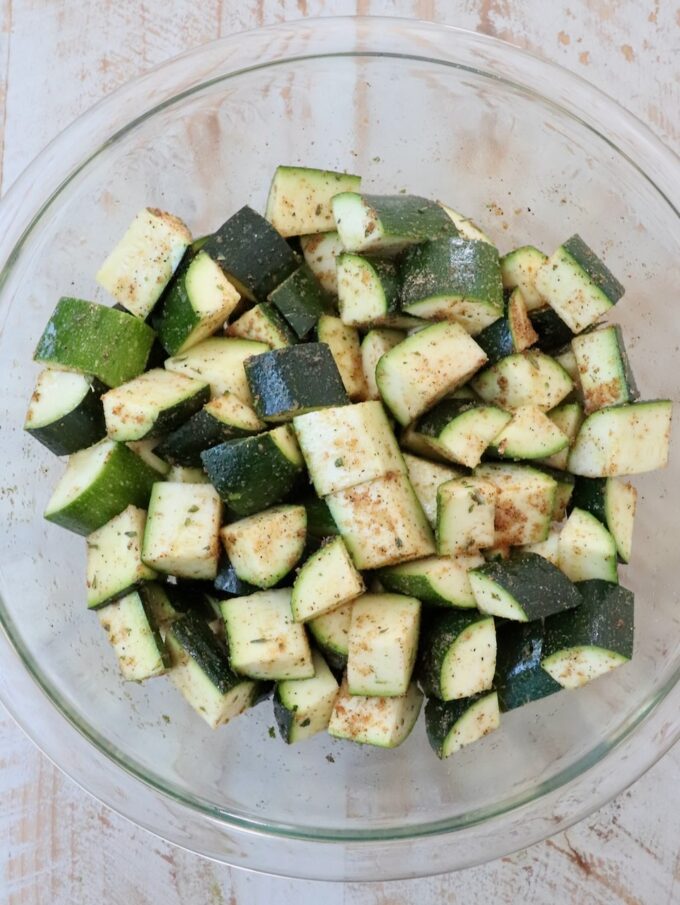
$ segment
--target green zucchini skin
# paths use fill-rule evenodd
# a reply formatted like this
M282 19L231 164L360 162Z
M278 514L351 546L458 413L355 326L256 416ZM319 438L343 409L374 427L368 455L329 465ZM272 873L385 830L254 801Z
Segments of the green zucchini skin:
M202 452L221 443L250 435L255 432L242 430L232 425L226 424L215 418L208 412L203 409L195 414L158 444L154 452L171 465L187 467L202 467L201 456Z
M248 206L244 206L207 239L202 250L218 263L227 277L246 298L258 302L267 300L267 296L299 266L299 259L295 252L267 220Z
M244 364L253 400L254 409L262 419L277 422L289 420L296 415L319 408L349 404L349 400L336 364L329 347L324 343L307 343L276 350L253 357Z
M384 231L387 235L402 236L413 241L421 241L449 235L458 235L458 230L440 206L431 200L417 196L403 195L372 195L364 194L362 199L377 212Z
M58 303L36 347L34 360L92 375L109 387L115 387L137 376L145 369L155 335L151 327L131 314L77 298L63 297Z
M536 345L542 352L551 353L570 343L575 335L551 307L547 306L531 311L529 315L532 325L539 338Z
M464 239L457 235L417 245L407 251L401 263L401 297L402 307L407 310L413 305L426 299L441 296L449 296L470 301L479 301L498 308L499 317L503 310L503 292L498 253L495 247L486 242Z
M428 697L442 698L441 681L441 672L446 657L451 647L465 630L476 623L489 621L490 617L475 611L437 609L428 613L422 624L418 658L415 673L421 688Z
M513 337L507 317L501 317L475 335L475 340L488 357L488 365L494 364L502 358L515 353Z
M269 300L277 309L299 339L304 339L314 328L320 316L332 310L331 296L324 290L307 264L303 264L288 277L273 291L269 295Z
M250 437L228 441L203 452L200 457L205 471L230 511L236 516L248 516L283 501L292 493L303 470L303 466L295 464L283 455L272 439L270 432Z
M571 610L581 604L581 597L574 583L569 580L563 572L539 554L525 552L516 554L502 561L489 562L473 571L484 576L503 589L519 604L529 621L546 617L564 610Z
M225 558L221 564L214 582L214 588L222 597L236 597L247 596L260 590L247 582L241 580L237 575L231 563Z
M474 704L496 692L487 690L470 697L446 702L442 701L435 697L430 697L427 701L425 708L425 726L428 740L433 750L441 760L445 755L444 751L446 740L455 725L470 709Z
M69 455L79 450L93 445L106 436L106 427L101 396L108 388L98 380L92 377L87 393L76 407L60 418L48 424L35 428L24 428L27 432L57 456Z
M501 712L506 712L555 693L563 688L540 666L544 648L545 626L541 619L527 623L507 622L498 628L498 645L494 686L497 692Z
M625 288L616 278L595 253L589 247L577 233L563 243L562 247L585 272L607 298L614 304L624 295Z
M322 499L315 496L310 495L302 501L307 513L307 532L309 537L318 540L328 537L339 535L339 531L326 502Z
M197 664L221 694L225 694L244 680L235 674L231 669L226 651L203 619L194 612L188 612L172 623L170 630L177 641L185 651Z
M153 485L160 479L158 473L125 445L117 443L98 478L77 498L61 510L45 515L47 520L76 533L87 536L104 525L130 505L145 509L147 508Z
M198 579L178 579L176 585L166 582L163 587L172 606L180 613L187 613L191 612L201 617L203 621L208 622L220 614L216 605L218 597L211 582Z
M634 632L634 594L623 586L600 579L592 579L577 583L576 587L581 599L580 605L572 611L556 614L546 619L542 661L561 650L583 646L596 647L613 652L629 659L633 655Z

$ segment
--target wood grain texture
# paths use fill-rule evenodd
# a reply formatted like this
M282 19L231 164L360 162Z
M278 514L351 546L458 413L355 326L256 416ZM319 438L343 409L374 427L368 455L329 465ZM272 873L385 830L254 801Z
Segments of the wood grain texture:
M418 905L422 903L514 905L522 901L550 905L669 905L680 902L680 748L676 748L632 788L588 820L550 840L502 860L450 876L410 882L345 886L269 879L212 864L157 840L92 800L44 759L7 716L0 719L0 905L102 905L204 905L312 905ZM186 0L2 0L0 7L0 180L3 190L54 135L113 88L179 52L216 37L258 25L304 16L361 13L416 16L482 31L513 42L571 68L611 94L650 125L672 147L680 149L680 69L680 11L675 3L649 0L564 0L558 5L541 0L351 0L205 0L200 4Z

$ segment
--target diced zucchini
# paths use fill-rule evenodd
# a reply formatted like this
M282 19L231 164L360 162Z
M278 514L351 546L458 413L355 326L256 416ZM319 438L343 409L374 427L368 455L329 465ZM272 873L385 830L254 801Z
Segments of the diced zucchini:
M177 576L200 579L215 579L220 549L219 534L221 515L221 502L217 492L211 485L162 482L154 484L149 506L142 548L142 559L151 568Z
M469 570L483 564L484 560L480 554L470 554L465 556L451 557L430 557L385 568L378 573L381 582L387 590L414 597L431 606L452 607L467 609L476 607L476 603L469 580Z
M104 394L102 400L106 422L107 432L110 438L122 442L157 437L175 429L201 408L210 399L210 387L205 382L160 368L151 370Z
M465 239L459 236L451 236L417 245L407 251L400 266L401 278L401 304L405 311L418 317L459 322L474 336L503 315L503 297L498 253L495 247L486 242Z
M496 632L493 618L474 612L467 613L451 609L434 611L424 625L418 664L418 680L426 695L446 701L466 698L491 688L494 676L496 656Z
M330 495L326 501L357 569L373 569L433 554L435 547L430 527L408 479L404 473L391 473L382 477Z
M340 192L358 192L362 181L360 176L319 169L295 166L278 166L274 174L267 199L266 218L283 237L300 236L335 230L331 199Z
M440 485L437 494L437 521L436 534L438 554L451 556L474 553L481 549L493 546L495 535L494 531L495 503L498 492L494 484L478 478L459 477Z
M189 467L199 467L201 463L201 452L223 442L263 431L265 426L252 409L239 400L232 392L208 401L200 411L195 414L158 444L156 451L159 456L174 465Z
M404 425L416 418L445 395L466 382L486 362L486 356L475 342L459 324L443 322L425 328L413 334L381 358L376 369L376 381L384 401L399 422Z
M581 601L577 589L559 568L537 553L518 553L503 561L489 562L471 571L470 576L471 587L480 611L491 615L521 622L529 622L579 605Z
M505 356L523 351L536 343L538 336L532 325L528 315L526 305L519 289L514 289L510 297L505 315L494 321L475 336L477 342L487 355L489 364L494 364Z
M313 677L305 679L285 680L277 683L274 699L274 712L282 739L290 744L305 740L322 731L327 730L333 708L339 689L338 683L319 651L312 651L312 658L315 672Z
M341 406L349 402L340 373L330 349L324 342L299 344L258 355L245 363L245 371L252 396L254 409L263 420L276 423L291 420L295 416L331 406Z
M157 573L141 561L141 548L147 512L134 506L129 506L100 529L87 536L87 603L90 608L98 607L124 596L139 586L143 581L155 578Z
M406 472L403 457L381 404L375 400L352 405L329 408L295 417L294 428L314 486L318 496L324 496L381 477L392 472Z
M593 324L615 304L624 294L624 288L597 256L577 234L568 240L539 268L536 279L536 289L574 333L579 333Z
M166 476L170 470L170 465L155 453L160 441L155 439L132 441L125 444L148 465L156 471L159 475Z
M556 525L552 525L545 540L532 544L525 545L521 548L522 552L529 553L533 553L541 556L546 559L555 566L559 567L559 542L560 528Z
M532 311L530 317L532 326L538 337L536 345L541 351L552 354L571 342L575 335L550 306L546 306Z
M251 437L229 441L207 450L201 454L201 460L210 480L230 510L237 516L247 516L281 502L291 493L304 470L304 462L291 426L284 425L271 431Z
M498 490L495 513L495 542L496 546L532 544L546 539L550 526L554 509L557 484L554 478L537 469L522 465L504 464L484 464L475 469L475 475L494 484Z
M231 666L236 672L254 678L269 680L300 679L309 678L314 675L314 667L304 626L294 622L291 610L291 589L278 589L258 592L249 596L221 601L220 605L226 628Z
M533 246L522 246L503 256L500 260L503 288L512 290L519 288L524 298L528 310L533 311L542 307L545 303L536 287L536 280L539 268L543 266L548 260L548 256Z
M303 340L316 325L320 316L330 308L330 298L307 264L303 264L275 289L269 296L269 301L280 313L298 338Z
M571 342L578 368L586 415L608 406L632 402L638 397L637 387L632 373L619 326L610 326L575 337Z
M213 728L223 725L256 703L260 688L259 683L243 679L235 674L230 667L225 649L204 621L194 614L189 613L171 624L166 633L165 639L173 663L168 677L198 714Z
M55 488L45 511L45 518L78 534L88 535L100 528L130 505L146 508L152 488L159 475L124 445L107 439L93 446L75 453L69 458L66 470Z
M165 673L170 663L170 658L149 609L138 592L134 591L98 609L97 615L117 656L121 673L125 680L139 682Z
M96 275L97 282L130 312L143 320L149 315L178 266L192 238L188 228L178 217L154 208L145 208L137 214L121 240L111 252Z
M344 251L344 247L337 232L333 231L314 235L302 236L300 242L305 261L308 266L325 291L333 295L337 295L337 277L336 258Z
M419 419L413 430L424 438L429 448L437 454L448 460L473 468L478 465L484 452L510 421L512 416L497 406L480 404L464 399L446 398Z
M226 277L217 263L204 250L189 258L178 271L163 298L161 310L156 325L159 338L168 355L178 355L215 333L224 324L235 309L240 299L239 293Z
M341 670L345 669L349 647L349 634L351 622L351 615L354 601L353 601L314 618L307 625L317 645L321 649L330 665Z
M209 383L213 397L218 397L230 391L245 404L252 406L252 400L246 376L244 365L248 359L270 351L269 346L263 343L232 337L212 337L194 346L182 354L166 359L165 368L173 372Z
M583 420L583 408L578 402L565 402L550 411L547 415L550 419L568 439L568 445L558 452L541 460L541 464L557 469L566 470L568 463L570 446L574 442Z
M569 439L549 417L536 405L524 405L515 409L511 420L494 439L492 449L499 457L511 459L542 459L560 452L568 447Z
M430 525L435 528L437 519L437 490L444 483L462 475L463 471L405 453L403 457L406 465L410 482Z
M306 512L304 506L294 505L284 505L269 509L230 524L221 529L220 534L230 561L237 576L243 581L260 588L271 588L293 569L302 556L306 538Z
M431 746L440 759L444 759L452 755L465 746L475 742L499 727L500 723L500 715L498 697L495 691L481 693L470 698L444 702L433 697L428 700L425 710L426 729Z
M317 322L317 336L319 343L325 343L330 349L335 361L347 394L352 401L359 401L367 399L368 390L364 374L358 330L343 323L340 318L323 314Z
M255 586L241 580L237 575L232 564L225 559L220 564L218 568L218 573L214 581L214 587L219 593L220 597L242 597L254 593L258 590Z
M527 623L507 622L498 628L498 646L494 684L498 697L501 712L506 712L558 692L562 688L541 666L545 637L545 625L543 619ZM567 612L563 618L568 619L574 614Z
M397 330L385 328L374 328L367 333L361 343L361 351L363 370L368 390L367 398L371 400L380 400L381 396L376 381L376 367L381 357L405 339L405 333Z
M599 520L588 512L574 508L560 534L559 543L559 567L574 582L592 579L601 579L612 582L618 582L617 563L617 550L614 538Z
M157 625L162 635L167 626L182 616L186 609L178 606L176 600L171 598L168 591L177 587L176 585L164 584L150 581L140 586L138 592L148 612L153 624Z
M302 503L305 507L307 515L307 529L308 537L320 541L338 535L338 529L334 522L331 514L325 501L319 498L313 492L303 498Z
M342 537L335 537L308 558L297 574L293 587L291 604L293 617L296 622L307 622L346 604L363 593L365 589L363 579L352 563Z
M203 245L202 250L218 263L226 276L242 296L252 301L265 301L268 295L299 266L298 257L286 241L272 226L268 221L249 207L245 205L223 224Z
M420 623L420 601L414 598L396 594L366 594L356 600L352 609L347 666L347 682L349 694L356 695L388 697L405 695L408 689L416 658Z
M581 605L572 612L555 615L546 620L543 649L542 666L560 686L571 689L579 687L628 661L633 653L634 625L634 596L629 590L609 582L596 579L582 582L578 586L582 599Z
M368 258L345 252L337 257L338 301L340 316L344 324L355 327L366 327L379 325L406 328L420 324L417 319L401 313L400 305L401 287L399 270L393 261L374 258Z
M65 297L60 299L36 347L33 359L52 368L83 373L96 377L109 387L117 386L140 374L145 368L154 337L154 331L146 324L127 312L75 298Z
M247 311L229 325L227 335L265 343L272 349L279 349L287 347L297 342L297 337L286 321L276 308L267 301L256 305Z
M334 737L385 748L394 748L403 743L410 733L418 718L422 704L423 696L415 683L411 683L405 695L397 697L383 697L351 695L348 690L344 679L335 702L328 729L329 734Z
M574 506L590 513L606 526L614 539L619 559L625 563L630 562L637 498L637 491L630 483L621 481L615 478L590 478L578 477L576 483L573 498Z
M56 455L69 455L96 443L106 435L106 429L100 395L106 389L96 378L64 371L45 369L39 373L30 401L23 428Z
M573 382L565 370L552 358L537 350L505 357L494 365L485 369L479 376L472 380L473 388L485 402L493 404L510 411L526 405L534 405L545 411L552 409L562 401L573 389Z
M409 246L431 239L457 235L458 231L452 221L438 204L423 198L409 195L383 196L343 192L333 197L332 208L338 233L346 251L396 253Z
M452 221L460 234L463 238L485 242L492 245L494 244L490 238L474 221L440 202L438 202L447 215Z
M572 473L587 477L605 477L637 474L665 467L668 460L672 403L666 400L658 400L611 407L595 412L585 419L571 449L568 466Z

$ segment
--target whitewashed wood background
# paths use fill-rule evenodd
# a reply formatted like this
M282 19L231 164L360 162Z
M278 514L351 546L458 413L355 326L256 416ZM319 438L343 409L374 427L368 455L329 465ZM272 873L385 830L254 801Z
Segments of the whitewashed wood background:
M544 903L559 905L669 905L680 902L680 747L676 746L655 768L615 801L571 830L515 855L458 874L418 881L365 885L337 885L273 879L220 867L159 841L92 800L48 763L0 709L0 905L290 905L429 905ZM24 167L54 135L107 92L179 52L215 38L263 24L306 16L356 13L415 16L482 31L527 48L581 73L643 119L675 150L680 150L680 0L367 0L57 0L0 0L0 184L5 191Z

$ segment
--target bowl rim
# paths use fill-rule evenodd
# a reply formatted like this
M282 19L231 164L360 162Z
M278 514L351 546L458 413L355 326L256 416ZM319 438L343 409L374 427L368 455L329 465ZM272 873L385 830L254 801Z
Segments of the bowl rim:
M423 60L470 69L452 59L463 44L478 52L488 65L499 62L515 71L505 81L558 106L593 130L593 118L604 110L617 117L621 135L615 140L596 132L626 158L656 189L679 217L673 177L679 158L657 138L645 124L579 75L504 41L464 29L406 18L373 16L331 17L299 19L233 34L185 52L129 82L99 101L58 135L21 174L0 204L0 289L33 228L74 177L123 132L190 93L248 71L320 56L393 56L416 60L419 55L409 51L371 50L371 46L409 41L434 48L448 59L420 56ZM27 715L34 711L15 706L14 685L31 678L19 697L32 698L37 690L47 701L61 732L65 723L88 746L94 746L108 768L112 762L135 783L171 800L185 818L188 812L210 820L236 838L254 836L300 843L356 848L356 863L345 861L346 878L369 879L359 850L377 846L391 848L405 842L423 838L443 841L507 817L518 818L525 828L530 817L536 824L535 830L507 840L491 854L505 854L578 821L621 791L660 758L680 735L678 708L669 706L673 689L677 699L680 668L655 697L629 716L611 746L602 744L568 768L527 795L508 799L510 805L465 816L465 820L442 820L391 832L321 831L235 816L202 800L182 794L139 769L69 711L30 662L2 606L0 648L5 648L13 665L0 680L0 698L27 735L62 770L80 785L80 770L55 750L55 743ZM117 801L90 771L81 786L100 800L144 826L125 794ZM564 88L545 95L515 79L536 71L553 72ZM268 45L291 35L316 52L285 55ZM125 120L124 128L108 132L99 115L117 108L117 119L142 106L144 111ZM350 52L330 51L323 46L335 28L344 42L353 38L358 47ZM434 873L431 863L391 867L391 877ZM441 871L478 863L486 858L459 852L443 864ZM232 64L249 56L242 44L263 45L266 57L246 67ZM634 756L645 740L636 730L646 719L654 731L642 757ZM230 852L228 857L214 856L219 860L257 868L258 864ZM635 159L635 152L655 162L654 181ZM57 173L45 200L39 172ZM589 775L591 795L573 787ZM193 850L177 830L169 840ZM81 157L74 148L87 147L98 137L94 150ZM578 104L583 94L593 103L587 114ZM325 873L288 873L283 874L323 878ZM535 810L552 810L547 823ZM156 821L146 827L158 833L163 823ZM8 314L0 312L0 331ZM194 64L201 59L206 65L197 69ZM614 760L621 769L611 770ZM231 52L240 47L243 55Z

